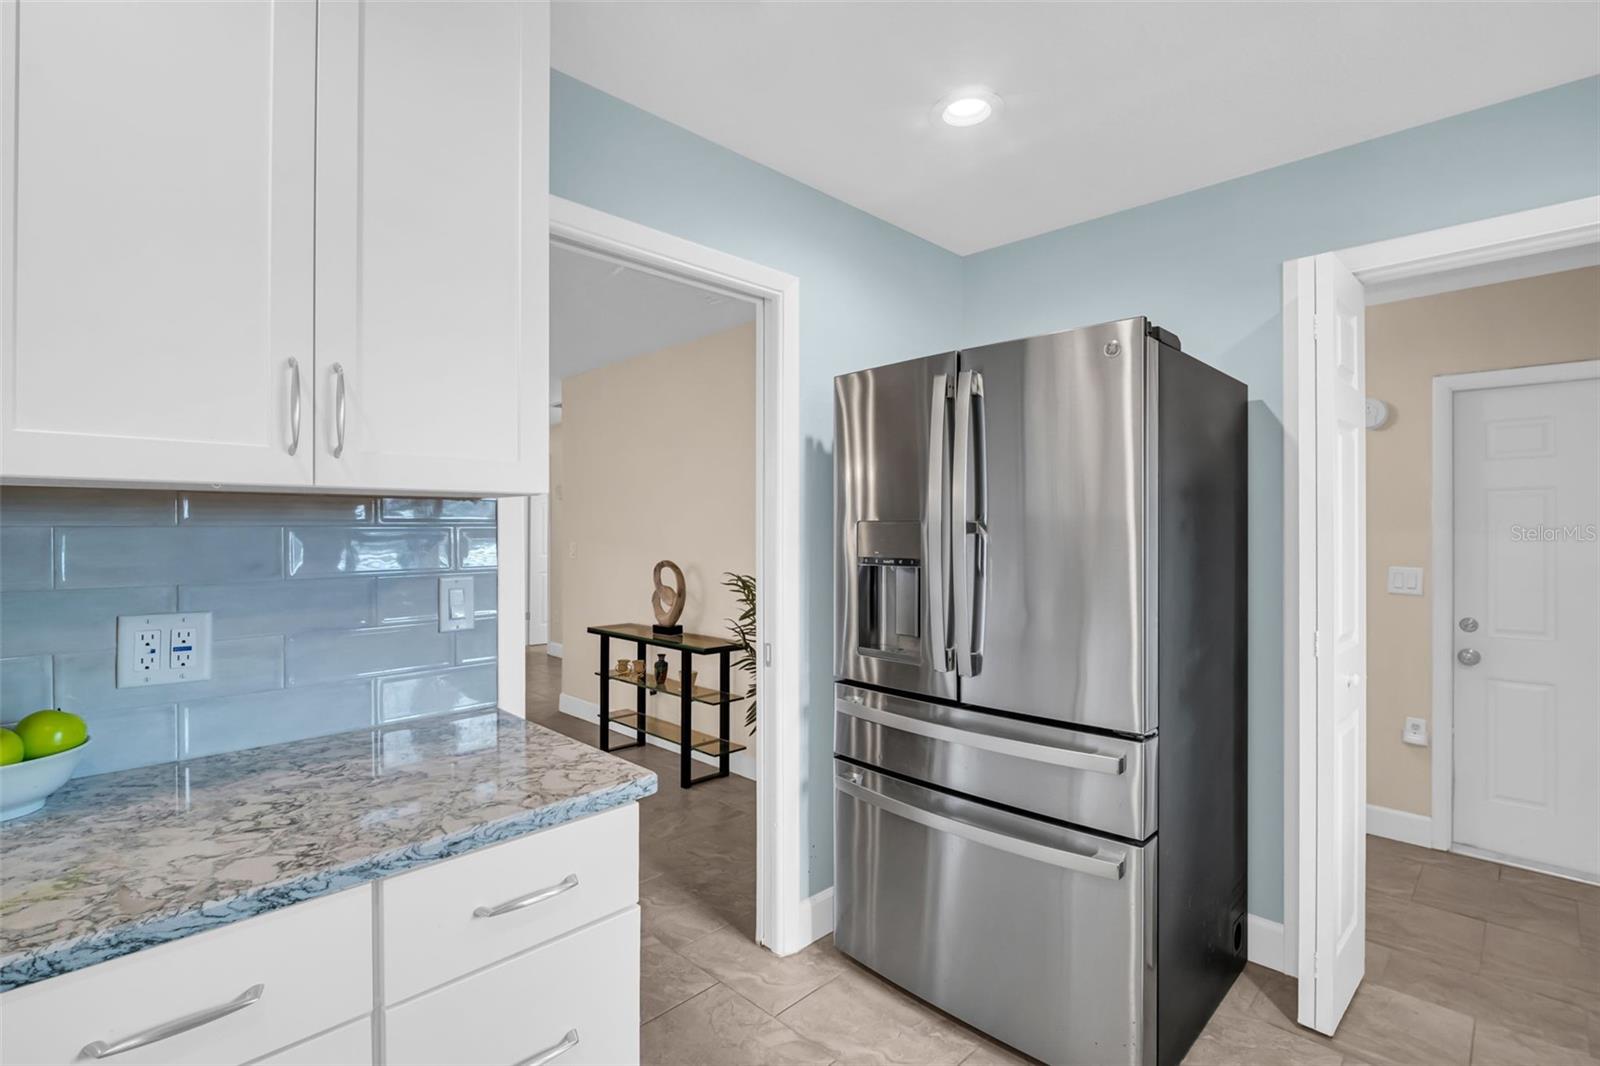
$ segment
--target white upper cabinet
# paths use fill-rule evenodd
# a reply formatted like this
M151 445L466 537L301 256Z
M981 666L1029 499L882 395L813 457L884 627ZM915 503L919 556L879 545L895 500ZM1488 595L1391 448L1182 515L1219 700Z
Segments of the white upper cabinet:
M548 115L548 4L520 2L358 3L324 0L319 26L317 225L317 483L395 491L542 492L547 490Z
M7 479L217 483L232 488L313 487L452 495L524 494L547 489L548 5L534 0L478 3L238 0L72 2L0 0L0 165L5 245L0 356L0 475Z
M0 474L13 478L245 483L288 486L312 484L311 412L316 8L293 0L195 4L26 0L0 4L0 105L3 328L0 380ZM301 367L301 444L293 448L292 360Z

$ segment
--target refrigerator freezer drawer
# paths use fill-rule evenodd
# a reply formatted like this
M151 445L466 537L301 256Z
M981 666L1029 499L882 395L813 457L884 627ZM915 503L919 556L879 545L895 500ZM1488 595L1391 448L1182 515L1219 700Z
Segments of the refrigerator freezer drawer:
M1153 1059L1155 1001L1154 844L1129 845L1004 812L836 761L836 944L842 951L919 997L1030 1055L1052 1063L1139 1064Z
M1157 830L1155 798L1157 739L1132 740L1005 718L992 714L941 705L841 683L835 686L835 752L843 757L947 789L1132 840L1145 840Z

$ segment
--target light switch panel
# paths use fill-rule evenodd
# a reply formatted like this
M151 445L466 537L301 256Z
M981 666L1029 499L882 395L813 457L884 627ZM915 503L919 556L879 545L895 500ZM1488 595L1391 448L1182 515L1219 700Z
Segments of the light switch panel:
M439 583L439 631L448 632L475 628L474 585L472 576L441 577Z
M124 688L185 683L210 679L212 675L212 615L208 612L184 613L117 617L116 688Z
M1391 566L1387 572L1387 590L1390 594L1419 596L1423 595L1423 571L1421 567Z

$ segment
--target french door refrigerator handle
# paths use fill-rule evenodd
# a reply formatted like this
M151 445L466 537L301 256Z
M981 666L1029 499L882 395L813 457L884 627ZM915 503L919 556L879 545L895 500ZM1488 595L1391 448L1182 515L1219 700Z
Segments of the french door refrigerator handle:
M984 460L981 374L965 369L957 375L951 479L951 520L954 563L953 593L954 639L957 672L960 677L975 677L981 670L984 619L979 595L987 589L979 587L979 575L987 569L987 481ZM973 470L973 519L969 521L968 470ZM974 466L974 422L978 428L977 462ZM969 556L969 539L973 546ZM981 412L974 418L975 408Z
M986 399L981 372L973 371L971 385L974 457L974 515L972 530L974 536L975 556L973 572L973 615L970 651L972 677L981 673L986 642L989 578L988 483Z
M1123 756L1029 742L950 726L868 706L856 699L845 697L836 700L836 710L846 715L890 729L934 740L1073 769L1116 776L1125 772L1125 760Z
M1036 843L942 815L880 793L847 777L835 777L836 787L856 800L925 827L1031 860L1109 880L1121 880L1124 870L1124 860L1105 849L1092 856Z
M948 604L950 573L948 554L949 542L949 513L947 505L944 462L951 386L948 375L939 372L933 379L930 421L927 490L923 528L924 548L924 571L928 594L928 641L934 669L939 672L949 672L954 665L948 625Z

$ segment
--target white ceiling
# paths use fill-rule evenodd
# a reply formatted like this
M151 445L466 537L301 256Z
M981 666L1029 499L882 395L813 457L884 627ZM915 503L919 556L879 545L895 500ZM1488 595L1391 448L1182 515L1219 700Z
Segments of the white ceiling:
M553 8L553 64L561 71L963 255L1600 72L1600 3L934 3L562 3ZM987 85L1003 97L1004 111L984 125L957 130L933 119L934 102L966 85Z
M551 321L550 334L551 403L560 403L562 378L713 334L754 319L755 304L732 296L727 296L552 244L550 270Z

